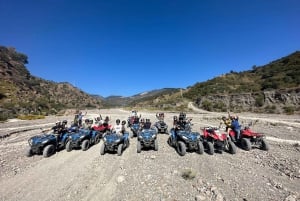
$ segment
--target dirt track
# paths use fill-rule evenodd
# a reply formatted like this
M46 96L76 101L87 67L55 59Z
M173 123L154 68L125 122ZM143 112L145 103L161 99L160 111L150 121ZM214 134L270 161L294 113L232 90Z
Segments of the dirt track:
M255 149L248 152L238 149L237 155L231 155L227 153L210 155L206 154L187 153L184 157L180 157L173 148L166 143L168 136L163 134L159 136L159 151L143 151L139 154L136 153L136 138L132 139L130 146L120 157L115 154L106 154L101 157L99 153L100 145L96 145L84 152L76 149L71 152L61 151L49 158L45 158L41 156L25 157L24 153L28 145L27 140L40 132L39 126L33 127L24 132L18 132L0 140L0 201L19 200L29 201L52 200L153 200L178 201L187 200L300 200L300 145L296 142L300 141L300 134L299 116L267 115L239 114L241 122L247 123L255 119L259 120L254 129L264 132L268 136L271 150L267 152ZM64 119L72 120L72 116L64 117L49 117L45 120L27 121L4 123L0 125L0 133L13 132L17 128L35 125L42 125ZM196 111L187 115L193 118L193 130L198 131L200 127L207 125L219 125L220 114ZM116 118L127 119L129 112L117 109L111 110L101 110L101 115L109 115L114 123ZM181 173L189 169L196 173L196 177L191 180L184 180ZM141 112L142 117L149 118L155 122L155 112ZM172 117L178 113L166 113L166 122L171 126ZM99 111L90 111L87 113L98 113ZM283 140L290 140L289 143Z

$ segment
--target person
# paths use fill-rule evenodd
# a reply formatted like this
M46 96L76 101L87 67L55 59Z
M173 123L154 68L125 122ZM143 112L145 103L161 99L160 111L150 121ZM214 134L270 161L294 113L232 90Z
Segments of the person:
M164 113L156 113L156 118L161 121L165 120L164 119Z
M177 130L185 130L186 125L186 121L182 118L179 118L179 121L177 123L177 127L176 125Z
M85 116L87 113L86 111L85 115L83 115L81 111L80 111L77 117L78 126L81 127L82 126L82 122L83 116Z
M116 134L120 134L119 135L124 133L125 129L123 122L122 123L121 125L120 123L120 119L117 119L116 121L116 125L113 126L112 131L118 133Z
M224 115L222 118L222 122L221 120L219 127L224 123L226 127L225 130L228 134L229 134L229 133L231 129L231 122L232 122L230 118L226 118Z
M151 127L151 123L150 119L146 119L146 121L143 125L142 129L150 129Z
M234 131L236 135L236 139L233 140L236 141L240 140L240 137L241 127L238 120L238 116L234 116L232 119L231 126L232 130Z
M82 124L82 128L85 129L90 129L91 127L90 120L89 119L85 119L84 123Z
M56 125L51 128L52 129L54 134L58 134L60 131L61 127L61 123L62 122L58 121L54 124Z

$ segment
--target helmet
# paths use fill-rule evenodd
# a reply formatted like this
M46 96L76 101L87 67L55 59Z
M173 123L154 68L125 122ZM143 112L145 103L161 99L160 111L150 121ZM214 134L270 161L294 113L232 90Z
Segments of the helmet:
M126 123L126 121L124 119L122 122L122 125L125 125Z
M118 125L120 123L120 119L117 119L116 122Z
M56 125L58 125L62 123L60 121L56 121Z
M62 124L67 124L67 120L63 120Z
M146 122L150 122L150 119L146 119Z
M225 120L227 118L224 116L222 116L222 120Z
M88 123L89 121L89 119L85 119L85 122Z

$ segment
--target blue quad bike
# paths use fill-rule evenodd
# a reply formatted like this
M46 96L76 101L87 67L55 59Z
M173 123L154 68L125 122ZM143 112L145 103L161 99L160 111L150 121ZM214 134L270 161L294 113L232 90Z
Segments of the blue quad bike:
M45 134L37 135L32 137L28 140L29 146L29 148L26 153L26 156L30 157L36 154L40 155L41 153L44 157L48 157L52 155L57 151L63 150L66 146L69 140L69 136L73 133L66 132L60 135L62 136L58 140L58 134Z
M67 143L66 144L66 150L69 152L73 150L73 149L80 148L84 151L86 151L92 145L98 144L100 142L102 135L99 131L86 129L79 129L77 132L69 136L69 139Z
M100 147L100 155L104 155L107 152L117 152L117 154L118 156L122 155L123 151L127 148L129 147L129 132L125 132L125 133L121 135L114 132L108 132L104 135L103 139L103 143Z
M137 137L138 133L140 129L140 124L138 123L134 123L130 126L132 133L131 138L136 137Z
M148 148L148 149L152 148L156 151L158 151L158 147L157 130L155 129L144 129L140 132L139 133L137 139L137 153L140 153L143 148Z
M159 133L164 133L168 134L168 125L162 120L158 121L153 125L157 128L158 132Z
M203 154L204 152L203 140L199 132L193 132L189 130L175 130L173 127L170 131L170 135L168 139L168 144L176 149L176 150L180 156L184 156L188 150L190 153L191 151L195 151L199 154Z

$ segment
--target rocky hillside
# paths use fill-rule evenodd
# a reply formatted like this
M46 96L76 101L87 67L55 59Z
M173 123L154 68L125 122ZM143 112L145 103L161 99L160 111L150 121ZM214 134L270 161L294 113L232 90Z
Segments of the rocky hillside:
M221 112L232 111L238 112L245 111L275 113L284 113L291 114L300 112L300 50L288 56L259 67L253 65L252 70L241 72L232 72L216 77L205 82L197 83L183 91L175 93L172 95L161 94L161 95L151 99L143 100L136 102L136 105L156 107L169 109L170 108L179 108L184 109L187 101L192 101L197 104L200 108L210 111L223 111Z
M290 114L295 112L299 112L300 108L300 50L290 55L282 58L260 67L253 66L251 70L238 73L234 72L229 73L201 83L198 83L188 89L184 96L195 101L198 105L204 109L212 111L225 111L229 110L238 111L266 112L271 113L282 113L282 112Z
M101 99L92 96L75 87L68 83L57 83L52 81L48 81L31 75L25 66L28 62L27 56L21 53L19 53L13 48L9 48L0 46L0 118L3 119L9 118L20 114L41 114L56 113L63 109L72 108L95 108L101 106Z

